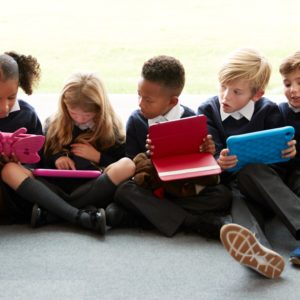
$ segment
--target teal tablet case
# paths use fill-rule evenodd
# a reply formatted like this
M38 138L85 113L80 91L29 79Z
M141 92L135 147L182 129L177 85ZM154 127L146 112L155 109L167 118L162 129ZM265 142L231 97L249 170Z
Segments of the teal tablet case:
M295 131L292 126L286 126L278 128L260 131L245 134L230 136L227 140L227 147L229 150L229 155L236 155L238 159L237 165L233 168L226 170L229 171L236 171L240 169L246 165L252 163L256 163L269 164L287 161L290 159L288 158L281 158L281 151L288 148L287 143L289 141L294 137Z

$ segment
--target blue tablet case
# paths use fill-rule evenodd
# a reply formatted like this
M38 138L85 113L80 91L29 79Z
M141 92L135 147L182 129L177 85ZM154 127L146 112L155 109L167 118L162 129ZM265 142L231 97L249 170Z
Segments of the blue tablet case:
M237 155L238 161L237 165L233 168L226 170L229 171L236 171L250 163L259 163L268 164L287 161L290 159L288 158L281 158L281 151L288 148L287 143L289 141L294 137L295 131L291 125L283 127L267 130L238 135L230 136L227 140L227 147L229 150L229 155Z

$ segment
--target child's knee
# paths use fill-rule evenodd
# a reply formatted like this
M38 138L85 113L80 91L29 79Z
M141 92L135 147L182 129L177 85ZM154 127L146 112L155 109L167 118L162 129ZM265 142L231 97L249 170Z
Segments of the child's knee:
M17 166L16 164L12 162L7 162L9 163L6 163L3 167L1 171L1 178L5 183L6 181L6 180L12 176L15 171Z
M28 177L32 177L32 175L31 171L16 163L12 162L7 162L9 163L6 163L1 172L1 179L7 184L14 188L15 187L19 185L22 181Z
M120 172L125 173L123 174L128 174L128 176L132 177L134 175L135 171L135 163L130 159L125 157L121 159L120 159L117 164L116 166Z
M134 175L135 171L135 165L133 161L131 159L127 158L123 158L111 165L106 169L106 172L109 177L113 183L117 185L121 183L123 181L130 178Z

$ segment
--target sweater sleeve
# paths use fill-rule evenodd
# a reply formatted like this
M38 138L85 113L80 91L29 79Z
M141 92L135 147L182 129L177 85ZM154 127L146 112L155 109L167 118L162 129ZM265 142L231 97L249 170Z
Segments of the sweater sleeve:
M222 128L222 123L217 113L217 109L216 107L214 108L210 100L208 100L202 104L198 107L197 114L204 114L207 118L208 133L212 136L215 143L216 149L215 157L218 158L222 149L226 148L226 138L224 135Z
M130 158L131 158L135 157L138 153L145 152L146 150L146 146L145 148L148 129L148 124L146 119L144 119L136 112L130 116L127 122L126 127L126 156Z
M101 153L101 157L99 162L99 166L101 167L105 167L112 163L116 162L117 161L123 157L125 157L125 143L118 145L116 145Z

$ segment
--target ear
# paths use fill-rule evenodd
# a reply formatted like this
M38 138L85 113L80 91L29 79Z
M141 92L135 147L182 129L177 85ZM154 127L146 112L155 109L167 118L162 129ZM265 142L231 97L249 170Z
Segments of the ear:
M178 96L172 96L170 100L170 105L171 103L172 107L176 106L178 102L179 101Z
M255 102L259 100L264 94L264 90L260 90L256 92L252 98L253 101Z

